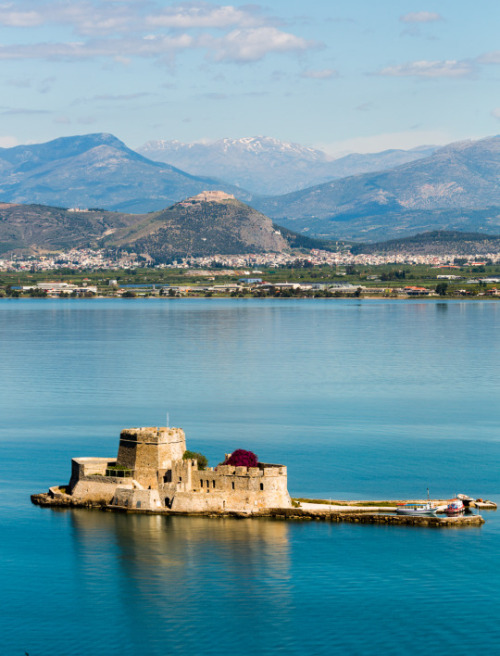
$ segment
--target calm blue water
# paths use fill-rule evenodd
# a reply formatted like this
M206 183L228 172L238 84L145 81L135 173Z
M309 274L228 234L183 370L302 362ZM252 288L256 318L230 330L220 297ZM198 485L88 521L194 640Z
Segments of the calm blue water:
M461 491L500 501L500 382L499 303L491 302L208 300L0 300L0 492L0 654L24 656L209 654L496 654L500 638L500 513L485 513L487 522L481 529L443 530L251 520L125 516L88 511L53 511L32 506L28 494L68 480L71 456L115 456L119 431L125 426L165 424L167 410L172 424L184 427L190 448L204 452L214 465L235 447L253 449L262 460L283 462L289 466L289 489L293 495L358 499L423 496L428 485L433 496L449 497Z

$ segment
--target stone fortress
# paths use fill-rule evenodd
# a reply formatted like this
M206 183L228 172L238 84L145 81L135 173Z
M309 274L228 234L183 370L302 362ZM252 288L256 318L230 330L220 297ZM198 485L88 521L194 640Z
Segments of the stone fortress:
M197 459L183 459L186 448L185 434L181 428L155 427L128 428L121 432L117 458L73 458L70 483L64 496L70 496L77 505L93 504L108 505L110 509L158 512L235 512L251 514L270 509L290 508L292 504L287 488L287 468L281 465L261 463L256 467L236 467L225 464L199 471Z

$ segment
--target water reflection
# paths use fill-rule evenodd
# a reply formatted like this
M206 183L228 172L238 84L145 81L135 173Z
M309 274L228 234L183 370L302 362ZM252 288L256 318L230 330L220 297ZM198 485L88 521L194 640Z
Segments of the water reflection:
M260 519L247 520L107 514L95 512L73 511L71 517L75 564L81 584L86 590L86 597L105 613L111 598L122 629L126 627L125 653L139 653L145 642L151 654L199 648L200 633L211 627L223 642L235 640L240 632L248 644L257 647L261 631L278 642L282 627L291 624L292 603L288 525L284 522ZM204 653L217 653L221 642L204 648ZM116 640L123 640L124 636L116 636Z

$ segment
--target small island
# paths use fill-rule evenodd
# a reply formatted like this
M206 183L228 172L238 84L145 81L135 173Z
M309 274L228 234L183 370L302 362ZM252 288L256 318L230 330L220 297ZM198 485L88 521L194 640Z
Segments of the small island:
M30 495L34 505L53 507L90 508L117 512L150 514L249 517L269 517L288 520L317 520L338 522L445 527L478 526L484 523L482 516L477 514L454 517L433 517L395 515L397 501L359 502L332 501L290 498L287 487L287 466L260 462L253 452L240 449L226 455L224 461L215 467L207 467L207 460L202 454L186 450L185 433L181 428L161 427L140 427L121 430L117 458L85 457L72 458L71 478L68 485L50 487L48 492ZM477 508L496 509L496 505L489 502L475 504Z

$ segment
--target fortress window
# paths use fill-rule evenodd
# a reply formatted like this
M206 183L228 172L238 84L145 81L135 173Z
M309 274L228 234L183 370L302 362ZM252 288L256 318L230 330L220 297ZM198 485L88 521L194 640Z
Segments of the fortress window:
M262 482L260 485L260 490L263 491L264 489L264 485Z
M182 482L182 478L183 477L179 476L179 482Z
M167 470L165 473L163 478L164 482L164 483L168 483L172 482L172 470Z
M137 508L141 508L141 501L137 501L136 506Z
M200 480L200 487L203 487L203 480Z
M214 479L212 482L212 487L215 488L216 486L216 482Z
M232 482L232 487L233 491L235 488L235 484L236 483Z

